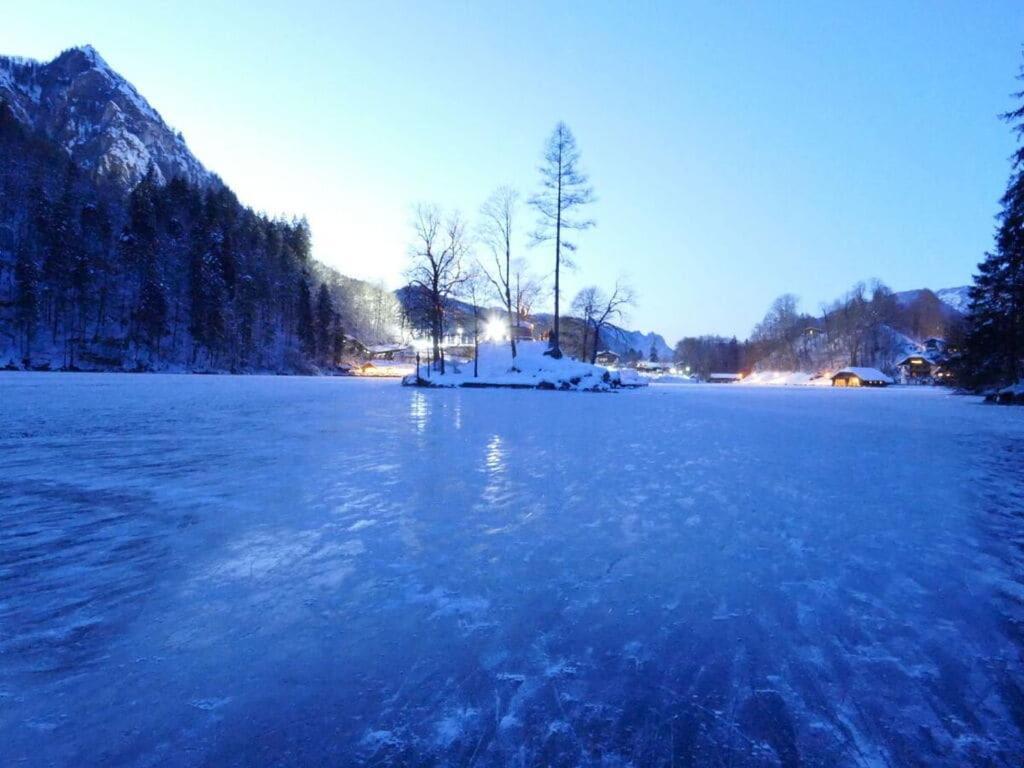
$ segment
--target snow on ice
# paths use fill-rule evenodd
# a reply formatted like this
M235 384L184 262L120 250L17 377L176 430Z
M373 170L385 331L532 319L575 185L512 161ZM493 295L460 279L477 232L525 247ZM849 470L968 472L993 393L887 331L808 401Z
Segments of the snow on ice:
M475 376L473 361L449 362L443 375L436 371L428 371L427 365L422 367L419 376L414 373L404 378L404 383L440 388L465 387L539 388L589 391L609 391L616 387L635 387L646 386L646 382L632 370L615 371L566 357L556 359L545 354L549 347L546 342L531 341L517 343L517 357L513 360L508 343L486 342L479 345L478 364Z
M1019 766L1024 749L1024 530L1024 409L999 409L931 388L843 391L816 387L654 386L609 397L566 396L529 390L417 389L382 381L312 378L0 373L0 741L3 765L446 765Z

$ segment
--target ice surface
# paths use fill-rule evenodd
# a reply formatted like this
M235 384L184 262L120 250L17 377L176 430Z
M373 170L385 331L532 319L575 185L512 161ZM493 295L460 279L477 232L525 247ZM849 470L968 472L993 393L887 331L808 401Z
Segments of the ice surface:
M1024 471L1024 409L993 408L937 390L711 386L656 387L606 396L508 390L420 390L382 381L308 378L0 373L0 765L13 766L471 765L1019 766L1024 749Z

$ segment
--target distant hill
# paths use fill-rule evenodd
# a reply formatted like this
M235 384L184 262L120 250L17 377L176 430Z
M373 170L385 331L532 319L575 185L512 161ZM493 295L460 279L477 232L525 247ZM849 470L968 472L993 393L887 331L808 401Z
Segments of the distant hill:
M934 290L923 288L893 293L883 286L868 292L861 286L830 306L823 315L815 317L793 313L780 316L768 316L745 345L746 365L759 370L799 370L815 372L852 364L875 367L888 372L906 355L923 353L927 340L935 338L955 343L963 334L968 288L962 287Z
M919 289L894 293L898 308L890 323L896 330L906 335L914 341L921 342L928 338L946 338L963 324L969 303L967 286L937 290Z
M969 295L970 286L961 286L936 290L924 288L897 292L894 295L903 306L909 306L923 299L927 300L932 296L961 315L966 316L970 304Z

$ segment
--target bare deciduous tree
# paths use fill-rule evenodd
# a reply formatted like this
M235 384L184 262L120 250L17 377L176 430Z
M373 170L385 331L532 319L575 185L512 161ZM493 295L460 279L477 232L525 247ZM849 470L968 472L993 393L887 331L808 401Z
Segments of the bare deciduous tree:
M594 286L582 288L574 297L571 307L571 311L583 320L583 334L579 356L581 360L587 360L587 344L590 328L595 312L597 303L603 299L598 288ZM594 339L595 349L599 340Z
M469 243L464 222L457 211L444 220L440 210L435 205L421 204L415 208L413 224L415 243L410 249L411 266L406 270L406 277L411 288L421 293L430 330L434 361L440 360L440 371L444 374L444 361L441 355L441 341L444 334L444 319L450 298L468 277L462 264L469 251Z
M512 264L512 275L511 280L512 286L516 328L520 327L523 321L531 316L533 309L543 290L542 283L530 272L524 259L517 259Z
M586 230L595 225L590 219L577 219L572 216L573 212L595 199L587 177L578 167L580 153L573 135L564 122L559 122L548 140L544 155L544 162L540 167L542 190L528 201L539 213L536 230L532 233L532 243L537 244L555 241L554 299L553 326L548 354L559 359L562 355L559 343L560 319L560 272L563 261L572 265L562 251L573 252L577 246L565 236L566 230Z
M487 291L490 279L480 264L475 262L470 265L465 275L465 279L459 288L459 295L470 304L473 318L473 325L472 329L474 353L473 365L474 369L474 378L478 377L479 368L478 364L479 358L479 340L482 315L482 309L481 304Z
M514 317L513 295L512 248L513 227L519 199L519 193L511 187L503 186L494 191L481 208L482 223L480 227L481 239L491 251L492 265L488 267L482 267L487 279L493 287L497 297L504 305L507 315L509 341L514 366L517 353L516 348L516 337L513 329Z
M615 286L607 297L598 289L584 289L594 291L590 324L594 331L594 347L590 356L591 365L597 362L597 348L601 341L601 330L615 321L622 321L626 316L626 308L636 303L636 295L629 285L621 279L615 281Z

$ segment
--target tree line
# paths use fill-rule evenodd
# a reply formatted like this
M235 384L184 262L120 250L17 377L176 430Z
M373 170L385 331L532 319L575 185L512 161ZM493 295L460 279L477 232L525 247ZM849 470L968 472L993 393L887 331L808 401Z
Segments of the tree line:
M754 369L815 372L845 365L890 368L905 351L907 337L920 341L933 336L942 337L955 349L960 347L963 332L960 319L931 291L922 291L902 303L888 286L876 279L868 282L858 282L837 300L820 304L818 315L801 311L798 296L785 293L773 301L762 320L757 323L746 341L715 336L688 337L680 340L675 349L675 359L703 378L714 372L740 372Z

